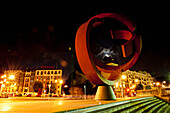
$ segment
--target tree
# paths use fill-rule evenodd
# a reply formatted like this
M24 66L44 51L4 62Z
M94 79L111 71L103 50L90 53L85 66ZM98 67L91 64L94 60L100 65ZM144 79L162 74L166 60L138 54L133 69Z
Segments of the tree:
M40 81L36 81L33 86L34 92L39 92L37 91L41 88L42 90L43 85Z
M75 96L76 95L83 95L83 89L79 87L70 87L70 91L69 89L70 94Z
M143 90L143 85L141 84L139 84L137 85L135 90Z
M147 89L151 89L151 87L152 86L148 85L144 88Z

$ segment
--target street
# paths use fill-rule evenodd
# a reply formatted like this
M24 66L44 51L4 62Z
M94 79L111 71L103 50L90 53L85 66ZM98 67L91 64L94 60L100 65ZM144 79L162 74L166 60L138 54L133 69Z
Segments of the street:
M50 98L52 99L45 98L41 98L25 97L21 97L19 98L0 98L0 112L14 112L31 113L35 112L48 113L67 110L76 109L84 107L97 105L102 104L113 102L115 101L103 101L101 102L93 100L94 99L88 100L74 100L66 99Z
M116 100L108 101L97 101L93 99L86 99L88 100L78 99L62 98L50 97L52 98L44 97L11 97L7 98L0 98L0 112L5 113L11 113L15 112L20 113L50 113L54 112L65 111L74 109L78 109L86 107L93 106L97 105L110 103L115 102L132 99L138 98L142 98L140 97L126 97L122 99L123 98L117 98ZM145 97L144 95L143 97Z

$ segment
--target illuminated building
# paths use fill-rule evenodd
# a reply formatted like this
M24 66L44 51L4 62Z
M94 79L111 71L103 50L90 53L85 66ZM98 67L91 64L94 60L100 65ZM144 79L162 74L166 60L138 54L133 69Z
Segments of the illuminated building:
M62 69L59 69L52 66L40 66L42 67L38 69L34 69L18 70L10 70L4 71L4 73L2 76L1 74L0 89L1 87L0 91L4 93L11 94L18 93L22 94L26 94L33 93L34 91L33 86L35 82L35 81L39 81L43 84L43 88L42 89L44 95L49 84L55 86L56 92L53 93L61 95L61 90L63 82L62 77Z
M146 86L150 85L152 88L153 85L156 81L156 79L150 75L151 74L144 71L145 72L139 72L127 70L128 71L123 72L122 74L126 75L127 79L126 78L125 83L126 87L129 87L130 88L135 86L140 83L141 84L145 87L144 88L145 90Z
M1 77L1 83L2 83L1 87L1 91L2 93L13 94L17 92L20 86L24 82L22 82L21 78L23 78L22 74L23 76L23 71L19 70L6 70L8 71L4 71L4 73Z
M49 85L50 85L54 84L56 88L56 94L61 94L61 87L63 82L62 79L62 70L60 69L38 69L40 70L36 70L35 73L35 81L41 81L39 82L43 83L43 92L45 91L48 86Z
M61 89L63 81L62 78L62 71L61 69L51 68L50 69L47 65L47 67L44 67L40 69L33 70L29 70L28 72L28 69L25 73L24 79L23 92L24 93L34 92L33 86L35 82L36 81L40 81L43 85L43 86L42 90L45 95L46 91L46 90L48 86L48 85L52 85L53 84L55 86L56 90L55 94L61 94Z
M115 91L117 95L117 97L121 97L122 89L124 89L123 92L125 92L125 89L128 88L132 90L133 91L139 83L140 84L142 85L145 90L146 88L146 86L150 86L152 90L152 87L153 89L155 85L154 84L156 83L156 79L153 77L148 73L144 71L145 72L139 72L127 70L121 73L124 79L121 78L119 82L116 83L114 87L115 89Z

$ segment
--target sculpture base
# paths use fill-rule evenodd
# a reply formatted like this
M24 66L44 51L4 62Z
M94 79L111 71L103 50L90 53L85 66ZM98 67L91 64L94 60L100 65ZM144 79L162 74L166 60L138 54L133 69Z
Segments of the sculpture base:
M116 97L111 86L98 86L98 88L95 96L95 100L116 100Z

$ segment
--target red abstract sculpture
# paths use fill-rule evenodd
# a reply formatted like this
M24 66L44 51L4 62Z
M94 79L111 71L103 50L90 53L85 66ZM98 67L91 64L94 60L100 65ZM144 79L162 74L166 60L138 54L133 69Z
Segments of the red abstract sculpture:
M76 55L80 66L82 70L85 75L89 80L91 82L96 85L100 85L98 86L105 85L113 85L115 84L115 80L119 77L122 70L124 71L130 68L134 65L138 58L141 51L142 46L141 42L141 37L135 34L134 31L136 27L134 23L128 19L128 18L118 14L112 13L104 13L95 16L90 19L79 27L79 28L76 35L75 45ZM117 66L111 66L107 65L100 61L96 60L90 49L90 46L89 39L93 37L90 37L90 31L92 27L98 24L102 24L102 22L98 22L93 20L96 19L101 19L104 18L108 18L117 20L125 25L128 29L129 30L110 30L111 35L113 40L116 39L123 39L128 41L122 45L121 46L123 54L124 59L125 58L131 55L133 51L132 52L133 49L131 48L135 48L134 55L129 61L124 64ZM105 72L106 73L110 73L110 75L107 80L101 73L101 71Z

